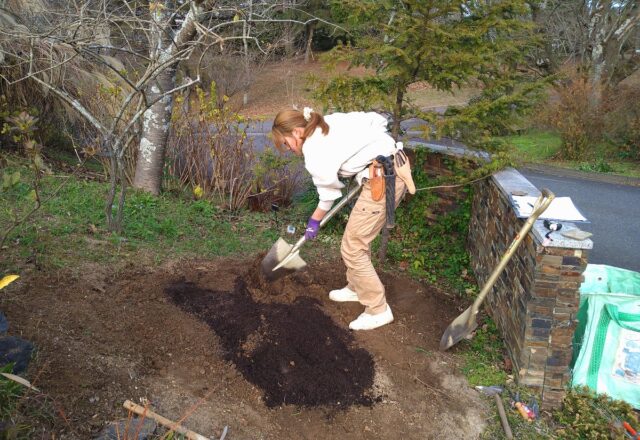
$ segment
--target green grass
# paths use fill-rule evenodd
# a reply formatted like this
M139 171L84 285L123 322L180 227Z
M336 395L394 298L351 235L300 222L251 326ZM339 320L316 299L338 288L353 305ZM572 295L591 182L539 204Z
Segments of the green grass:
M523 134L504 137L504 139L513 145L518 153L519 157L523 160L536 163L551 160L559 151L561 144L561 139L556 133L544 131L533 131Z
M604 142L593 145L591 150L584 155L584 159L571 161L558 159L557 155L561 148L561 140L559 134L551 131L532 130L522 134L502 137L501 139L512 145L514 154L518 160L527 163L551 165L569 169L589 172L606 173L630 177L640 177L640 163L623 159L611 146Z
M479 323L479 327L472 339L461 342L463 363L461 370L468 380L470 385L503 385L507 378L507 374L502 367L503 357L504 345L494 322L489 318L485 318L484 323Z
M37 256L38 263L46 268L68 267L81 262L113 262L125 259L137 259L138 254L151 255L156 263L179 257L199 257L206 258L232 255L241 256L266 251L282 233L288 220L286 212L282 214L277 228L273 214L244 212L233 214L222 211L210 200L191 200L177 194L165 193L157 198L129 188L125 208L123 231L117 235L107 229L104 211L107 184L70 177L48 176L42 180L41 199L46 198L65 179L70 179L57 196L43 206L27 221L14 230L5 244L3 271L18 270L25 260ZM21 217L33 207L33 201L29 195L32 189L29 169L13 166L2 171L7 172L21 171L20 183L0 192L0 233L4 233L12 223L15 215Z

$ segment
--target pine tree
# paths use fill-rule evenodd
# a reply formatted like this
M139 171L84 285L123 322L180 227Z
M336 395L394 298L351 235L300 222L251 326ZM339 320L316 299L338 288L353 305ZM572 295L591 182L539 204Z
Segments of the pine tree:
M527 85L531 78L522 71L528 51L535 43L530 11L524 0L487 0L483 1L441 0L347 0L334 3L334 13L343 15L352 27L357 43L353 46L341 46L332 52L331 57L334 61L349 60L352 66L366 66L375 73L365 77L340 76L322 84L318 94L326 106L341 110L355 110L359 106L367 106L375 102L383 102L387 109L393 113L393 134L397 137L401 118L407 109L406 91L408 86L417 81L424 81L437 90L452 91L459 87L479 84L482 91L467 108L448 112L455 118L441 119L432 114L420 114L437 125L440 133L462 138L461 126L467 127L466 134L474 136L491 128L492 124L508 126L510 117L528 106L529 97L540 88Z

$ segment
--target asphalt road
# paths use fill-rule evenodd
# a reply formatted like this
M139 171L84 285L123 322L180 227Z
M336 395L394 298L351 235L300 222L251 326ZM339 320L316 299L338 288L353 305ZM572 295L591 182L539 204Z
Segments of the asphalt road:
M589 255L589 263L610 265L640 272L640 187L593 180L591 176L584 178L573 176L567 176L555 171L543 172L521 169L520 172L539 189L545 187L550 189L557 197L570 196L574 203L590 223L576 223L580 228L592 233L593 249Z

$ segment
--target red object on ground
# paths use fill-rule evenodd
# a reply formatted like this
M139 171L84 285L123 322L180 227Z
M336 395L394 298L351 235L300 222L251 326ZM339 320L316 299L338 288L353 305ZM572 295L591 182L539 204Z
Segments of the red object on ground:
M637 432L637 431L633 429L629 423L625 422L623 422L623 425L627 432L633 436L634 440L640 440L640 436Z

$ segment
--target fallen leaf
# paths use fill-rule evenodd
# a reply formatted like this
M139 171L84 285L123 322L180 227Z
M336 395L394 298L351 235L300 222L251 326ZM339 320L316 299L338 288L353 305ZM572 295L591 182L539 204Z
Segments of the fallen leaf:
M7 275L1 279L0 282L0 289L2 289L10 284L14 281L19 278L19 275Z
M3 371L2 375L7 378L28 388L32 389L38 392L40 391L30 383L30 382L23 378L19 376L9 373L4 373Z

